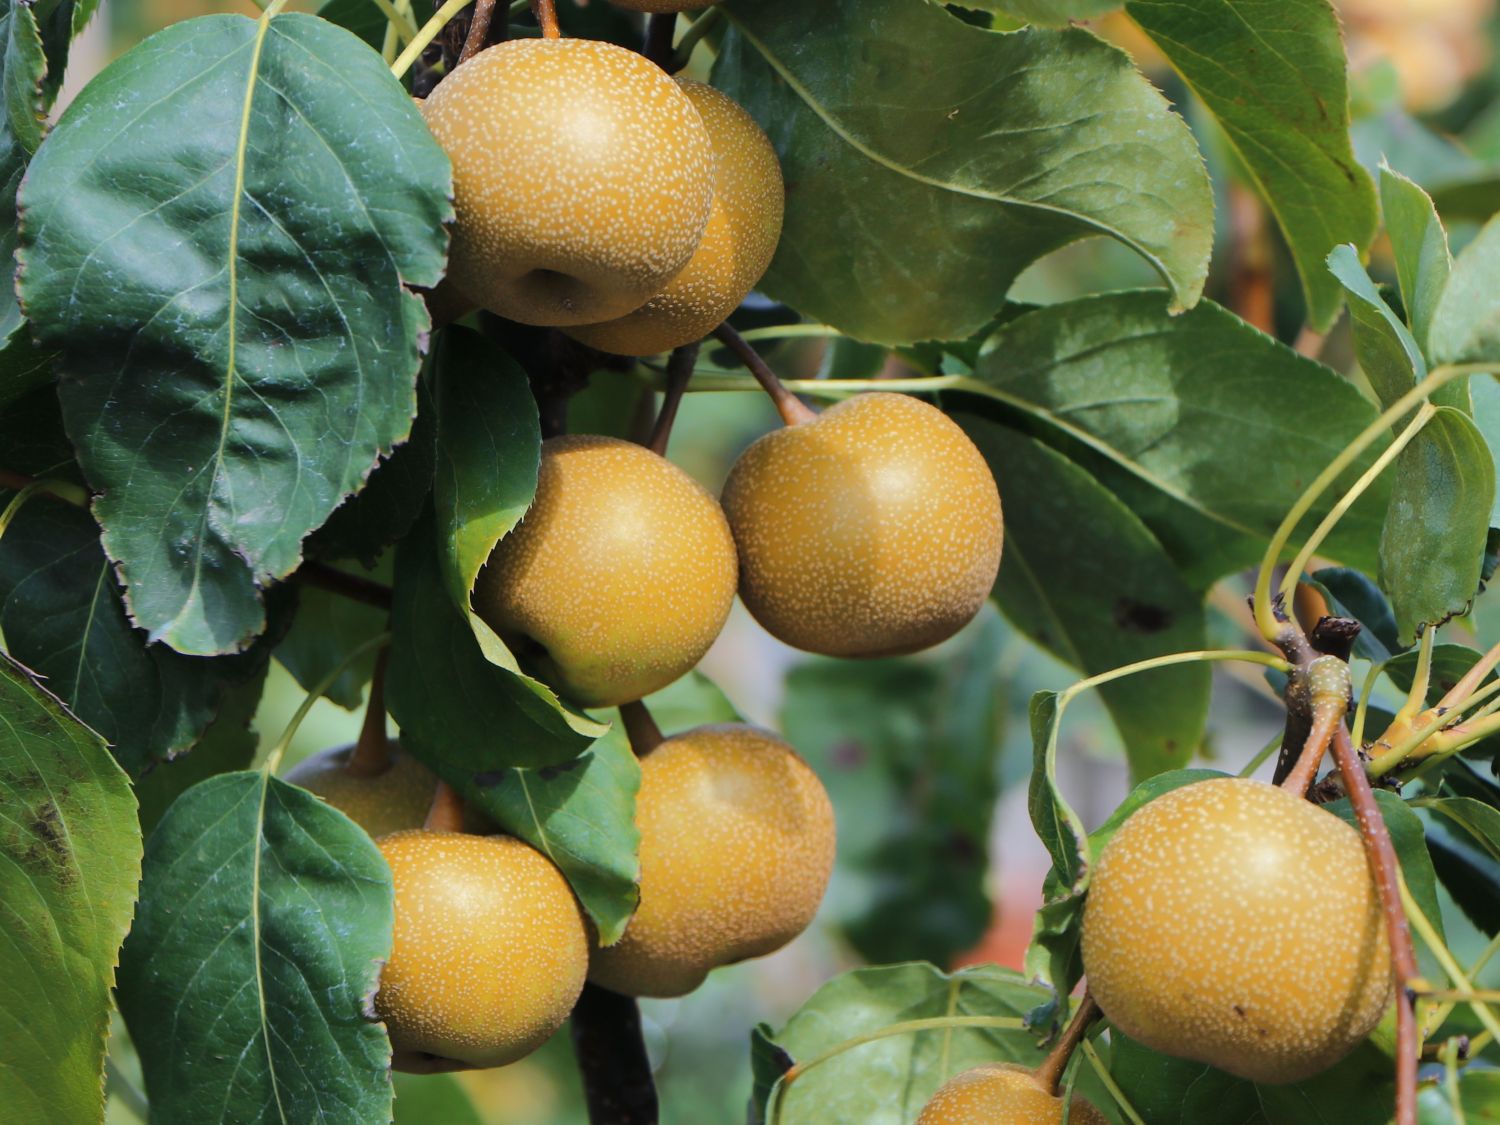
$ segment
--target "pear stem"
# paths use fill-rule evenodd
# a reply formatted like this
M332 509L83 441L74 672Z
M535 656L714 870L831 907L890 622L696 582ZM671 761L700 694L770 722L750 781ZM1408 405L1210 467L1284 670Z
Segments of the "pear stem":
M532 8L543 37L547 39L557 39L562 36L558 24L555 0L531 0Z
M681 401L691 379L699 350L699 343L695 342L677 348L672 352L667 365L667 381L662 404L646 446L654 452L664 456Z
M1101 1014L1097 1004L1086 989L1080 1003L1058 1041L1033 1072L1037 1080L1051 1096L1059 1096L1062 1079L1072 1055L1087 1033L1090 1026Z
M87 507L89 502L89 493L83 487L60 480L42 480L11 470L0 468L0 490L13 490L20 491L32 486L38 486L35 491L78 507Z
M570 1023L572 1041L581 1076L590 1122L594 1125L657 1125L659 1114L657 1094L643 1035L637 1000L604 989L594 984L586 984L572 1013Z
M732 351L749 370L772 400L785 425L792 426L810 421L817 417L817 412L808 407L789 391L760 355L727 321L714 328L712 335Z
M670 75L681 68L674 50L674 43L677 13L653 14L649 19L641 54Z
M620 705L618 709L632 749L637 757L643 757L665 741L664 735L643 702L638 700Z
M1395 1125L1415 1125L1418 1052L1414 999L1407 985L1419 975L1409 926L1402 902L1400 869L1395 851L1362 762L1342 722L1335 725L1331 746L1356 816L1385 919L1395 980L1397 1017Z
M352 776L373 777L384 773L392 766L391 747L387 731L384 695L384 683L389 650L387 645L377 653L360 734L344 766Z
M458 66L463 64L488 45L490 30L496 6L496 0L476 0L468 31L458 58ZM508 21L508 7L501 26L502 31Z
M289 580L347 598L378 609L390 611L393 596L391 588L383 584L317 561L307 561L291 575Z
M423 826L426 831L461 833L464 812L462 799L455 789L445 781L440 780L436 788L432 803Z

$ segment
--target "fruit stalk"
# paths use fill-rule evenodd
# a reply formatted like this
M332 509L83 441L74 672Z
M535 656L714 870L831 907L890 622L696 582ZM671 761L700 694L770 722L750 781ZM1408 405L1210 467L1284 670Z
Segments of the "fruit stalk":
M675 73L680 68L674 49L674 39L677 16L676 12L650 15L647 27L641 53L669 74Z
M391 766L390 742L387 733L384 694L384 683L389 651L389 646L380 649L376 657L369 693L360 734L346 764L349 773L362 777L374 777L386 772Z
M377 609L390 610L392 603L392 590L386 585L339 569L318 561L307 561L291 577L293 581L363 603Z
M1363 762L1353 747L1347 730L1340 722L1335 728L1331 747L1355 813L1385 917L1394 972L1397 1010L1396 1078L1396 1106L1395 1125L1415 1125L1418 1049L1413 996L1407 986L1418 974L1411 934L1401 900L1399 865L1391 839L1376 802Z
M1079 1005L1058 1041L1036 1069L1035 1074L1038 1081L1051 1096L1059 1096L1062 1079L1072 1055L1086 1035L1089 1028L1101 1014L1091 994L1085 991Z
M547 39L558 39L561 35L557 18L555 0L532 0L532 8L537 22L542 32L542 36Z
M637 757L641 757L653 750L665 740L663 734L643 702L639 700L623 704L618 708L632 749Z
M476 0L468 31L458 59L460 65L476 54L490 43L490 32L497 0ZM502 34L506 31L508 23L508 7L502 14L498 29Z
M683 396L693 373L700 346L697 342L673 349L667 365L667 382L661 407L646 447L661 455L665 455L671 431Z
M809 421L817 417L817 413L799 400L784 385L756 350L731 326L726 322L719 325L713 332L714 337L731 350L751 372L774 403L784 423L789 427Z
M587 983L571 1015L571 1033L591 1125L657 1125L658 1102L636 1000Z
M1316 658L1303 670L1294 673L1294 681L1304 676L1312 722L1303 746L1294 766L1282 783L1283 787L1300 796L1305 795L1310 786L1337 727L1341 725L1350 702L1351 682L1348 664L1337 656L1324 655Z
M461 832L463 823L463 804L462 799L455 789L445 781L439 781L433 797L433 801L424 825L424 829L431 832Z

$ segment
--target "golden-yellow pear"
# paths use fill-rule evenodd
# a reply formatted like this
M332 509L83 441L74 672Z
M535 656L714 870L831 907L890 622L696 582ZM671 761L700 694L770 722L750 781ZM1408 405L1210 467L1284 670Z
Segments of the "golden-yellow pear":
M577 902L559 870L535 849L512 837L414 830L388 835L378 843L392 871L395 894L394 946L382 973L374 1007L390 1033L396 1069L419 1072L505 1065L535 1050L563 1024L582 990L588 962L588 934Z
M789 745L768 732L739 724L700 727L666 740L642 758L636 820L640 832L641 902L618 944L593 950L589 979L612 991L635 996L672 997L694 991L713 968L773 952L804 931L816 912L831 874L835 847L834 813L821 781Z
M732 469L723 492L723 504L739 549L742 599L755 618L774 636L795 647L832 656L867 657L916 652L948 638L976 615L992 589L999 566L1003 534L1000 495L986 461L964 432L937 408L905 395L875 392L850 398L811 420L770 433L750 446Z
M713 203L709 222L699 246L685 268L643 307L615 321L569 329L569 334L594 348L626 355L652 355L704 338L736 309L764 274L776 249L783 219L784 191L779 164L768 138L746 111L724 93L704 84L680 77L676 80L702 117L712 146L714 160Z
M960 1073L943 1085L928 1102L917 1120L917 1125L1062 1125L1064 1100L1048 1092L1030 1069L1014 1063L995 1063L980 1066ZM1107 1119L1085 1099L1074 1097L1069 1116L1070 1125L1107 1125Z
M621 316L643 305L686 265L704 234L712 203L713 156L707 132L693 104L660 68L633 51L597 40L567 39L516 39L488 48L457 68L423 102L425 121L453 163L455 219L449 265L450 278L473 302L510 319L537 325L588 324Z
M1328 1069L1367 1036L1390 1003L1392 984L1386 929L1360 837L1353 827L1303 799L1258 780L1225 778L1192 783L1156 798L1131 815L1103 850L1092 879L1082 923L1082 955L1090 991L1113 1026L1159 1052L1203 1062L1256 1082L1288 1084Z
M374 837L422 826L432 803L438 780L429 768L414 758L397 750L392 751L390 765L385 771L375 775L359 774L348 770L348 762L353 746L333 748L310 756L286 771L284 779L310 791L347 815Z
M476 612L563 695L584 706L610 706L642 698L691 671L721 631L732 604L737 578L735 545L718 502L682 470L644 446L596 434L557 437L544 442L536 498L520 524L497 544L472 596Z

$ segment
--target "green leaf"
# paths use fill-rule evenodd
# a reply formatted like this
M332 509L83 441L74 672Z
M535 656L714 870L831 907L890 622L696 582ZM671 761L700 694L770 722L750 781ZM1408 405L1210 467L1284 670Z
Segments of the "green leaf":
M309 692L344 662L352 651L386 631L390 615L385 611L341 595L304 585L299 591L297 614L286 636L275 650L276 659L290 672L300 686ZM377 655L373 651L340 672L325 694L328 699L348 710L360 708L364 698L364 689L372 677ZM380 581L389 582L392 568L385 564L375 572ZM360 570L347 568L359 576Z
M774 1086L782 1095L779 1125L825 1125L829 1122L858 1122L862 1125L909 1125L939 1086L954 1074L982 1063L1008 1061L1035 1064L1045 1055L1033 1033L1023 1029L952 1028L891 1035L847 1052L803 1072L790 1087ZM926 963L857 968L823 984L777 1034L764 1039L802 1063L848 1040L904 1021L955 1016L1022 1018L1055 999L1050 990L1026 983L1019 973L994 966L978 966L949 975Z
M1414 899L1441 936L1444 926L1436 890L1436 874L1425 843L1425 831L1422 821L1397 794L1377 789L1374 794L1389 833L1405 881ZM1327 811L1358 827L1351 803L1346 798L1325 806Z
M1438 624L1465 612L1480 587L1480 574L1496 487L1496 469L1488 446L1472 419L1451 407L1441 407L1396 459L1388 514L1380 539L1380 585L1391 599L1402 644L1411 644L1423 624Z
M1110 1072L1141 1117L1152 1125L1200 1125L1205 1122L1230 1122L1237 1125L1347 1125L1389 1121L1394 1100L1393 1068L1389 1056L1366 1044L1327 1071L1311 1079L1290 1085L1257 1085L1203 1064L1162 1055L1112 1030Z
M133 775L139 775L156 762L191 749L217 712L228 690L257 676L266 665L266 641L241 654L213 659L184 656L164 645L148 643L146 633L132 627L126 615L120 587L99 543L99 528L85 511L67 504L38 499L23 507L0 542L0 626L9 652L47 678L48 687L110 742L116 758Z
M954 415L984 455L999 484L1005 510L1006 542L995 597L1009 619L1033 640L1088 676L1155 656L1205 647L1204 618L1200 598L1187 586L1156 538L1121 501L1099 485L1083 468L1026 435L977 417ZM1207 715L1210 679L1206 664L1169 667L1101 686L1100 693L1124 739L1133 775L1138 779L1185 764L1200 743Z
M1417 1101L1419 1125L1500 1125L1500 1071L1468 1067L1458 1073L1456 1087L1456 1106L1448 1084L1425 1086L1419 1090Z
M581 714L565 709L553 692L533 680L490 663L446 586L432 519L429 514L397 548L391 650L387 692L391 713L427 763L442 773L444 767L475 772L517 767L557 766L577 758L608 727Z
M1401 650L1397 635L1397 627L1393 611L1379 588L1365 575L1347 568L1324 568L1310 575L1310 581L1321 589L1328 599L1331 613L1358 621L1362 628L1355 641L1355 653L1375 663L1385 661Z
M1387 303L1366 271L1353 245L1341 245L1328 254L1327 267L1348 293L1356 353L1360 366L1378 397L1382 407L1388 408L1416 385L1427 373L1426 364L1416 340Z
M1170 0L1127 0L1126 11L1159 47L1216 118L1260 194L1279 223L1302 282L1312 326L1326 331L1339 311L1343 295L1322 266L1333 247L1346 242L1366 249L1376 233L1378 216L1374 185L1354 155L1349 136L1349 96L1344 48L1337 15L1328 0L1202 0L1186 4Z
M464 616L489 661L522 677L518 662L500 637L471 610L471 594L478 575L499 540L519 522L534 497L540 463L541 435L537 407L524 371L505 352L476 333L458 327L443 331L435 364L440 456L434 491L434 503L444 581L456 607Z
M314 17L296 14L258 20L214 15L174 24L115 61L78 96L33 161L21 197L21 293L42 343L59 350L64 417L97 501L106 550L122 572L134 621L184 654L211 655L238 650L266 626L258 588L296 568L303 540L410 430L420 347L428 324L425 307L404 285L434 285L442 273L450 177L448 164L414 105L377 54L348 33Z
M379 50L383 45L388 21L381 9L373 0L328 0L317 10L319 16L352 32L374 49ZM429 0L412 0L411 13L414 25L420 29L433 14L433 6Z
M0 405L11 398L22 381L13 374L12 352L28 350L29 340L23 329L23 318L11 281L17 242L16 196L31 153L40 141L41 87L47 64L33 5L15 0L0 0L0 98L4 98L0 118L0 264L0 343Z
M392 1076L394 1080L395 1104L393 1125L485 1125L468 1094L455 1077L444 1074L420 1075L397 1073ZM377 11L372 3L365 6Z
M1194 305L1203 288L1213 226L1209 183L1191 132L1124 54L1080 29L996 33L964 24L937 5L900 0L838 0L812 5L795 0L730 0L720 6L732 23L715 65L713 81L748 109L768 132L780 158L787 187L786 216L778 253L761 286L768 293L862 341L890 344L965 338L1002 307L1010 284L1030 262L1069 242L1097 233L1114 237L1144 256L1168 282L1174 311Z
M1403 300L1414 337L1422 347L1426 347L1434 313L1452 268L1447 236L1430 197L1412 180L1383 165L1380 170L1380 192L1385 225L1391 244Z
M1434 364L1443 364L1500 362L1500 215L1485 225L1453 263L1452 271L1433 312L1428 345Z
M141 861L141 839L128 778L108 754L102 741L6 656L0 656L0 843L0 1075L0 1100L7 1123L22 1125L99 1121L103 1108L103 1065L117 953L130 924Z
M1471 797L1432 798L1423 802L1423 806L1441 814L1468 834L1491 859L1500 861L1500 811L1490 805Z
M192 787L173 804L148 841L138 914L122 954L118 1000L143 1066L154 1123L218 1121L228 1111L237 1120L346 1122L355 1125L391 1119L390 1043L371 1013L381 964L390 954L393 920L391 875L377 847L357 825L315 796L260 771L223 774Z
M986 885L991 821L1000 787L996 768L1001 700L999 659L1004 630L992 610L943 651L943 659L817 660L797 665L786 678L781 724L787 738L822 777L838 814L840 886L831 896L844 937L863 959L875 963L920 959L946 964L979 943L993 912Z
M1285 347L1209 301L1182 315L1170 317L1161 294L1147 291L1094 297L1039 309L1007 323L991 338L965 391L973 390L1022 415L1125 503L1159 539L1192 587L1205 589L1225 573L1257 563L1265 543L1308 483L1377 415L1347 379ZM1381 481L1343 519L1323 551L1349 565L1374 572L1373 546L1385 507L1386 486ZM1313 508L1308 528L1359 474L1357 464Z
M1090 864L1085 845L1086 833L1082 820L1063 795L1056 776L1056 758L1060 718L1063 702L1059 692L1039 691L1033 695L1028 709L1033 748L1033 764L1029 781L1028 809L1032 825L1052 860L1054 874L1063 887L1080 892L1085 888Z
M1073 21L1093 19L1120 8L1123 0L966 0L963 7L1008 15L1031 24L1047 27L1065 26Z
M1500 864L1489 858L1484 850L1472 844L1463 832L1451 830L1439 819L1428 827L1427 845L1435 870L1445 889L1467 918L1488 936L1500 932Z

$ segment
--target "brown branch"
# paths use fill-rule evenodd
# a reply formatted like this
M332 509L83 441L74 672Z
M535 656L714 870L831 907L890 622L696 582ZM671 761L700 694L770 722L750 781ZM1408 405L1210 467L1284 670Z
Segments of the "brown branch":
M637 1001L587 983L571 1015L570 1030L582 1081L591 1125L656 1125L659 1115L657 1094L644 1041Z
M662 404L649 440L645 443L648 448L661 455L665 455L671 431L676 418L681 400L692 377L700 345L695 342L677 348L672 352L667 365L667 381Z
M325 563L313 560L305 562L289 579L300 584L330 592L379 609L389 610L392 605L392 592L389 586L342 570Z
M618 709L632 749L638 758L648 754L664 741L663 733L642 701L633 701L621 705Z
M1051 1096L1058 1096L1063 1075L1073 1053L1086 1034L1090 1026L1101 1014L1090 993L1085 991L1079 1006L1058 1041L1034 1072L1036 1079Z
M467 34L458 58L458 64L461 65L487 46L489 41L489 33L497 0L476 0ZM509 17L507 8L505 18Z
M390 646L382 646L377 654L370 685L370 689L360 733L346 763L346 770L355 776L372 777L385 773L391 766L391 748L387 728L384 695L384 684Z
M1300 797L1305 796L1315 777L1318 768L1334 736L1334 727L1342 722L1342 709L1336 710L1328 706L1315 709L1313 721L1301 751L1292 769L1279 784L1283 788Z
M1352 746L1349 733L1340 722L1334 732L1333 752L1359 825L1373 879L1377 887L1388 934L1396 993L1397 1017L1395 1125L1415 1125L1418 1052L1413 994L1409 990L1409 982L1419 975L1408 923L1401 903L1399 866L1394 847L1374 796L1362 759Z
M817 417L817 412L805 405L790 392L758 353L727 321L715 328L712 335L732 351L750 371L773 401L784 423L789 426L811 421Z
M558 39L561 35L558 23L555 0L531 0L532 11L545 39Z
M677 17L676 12L650 15L641 52L644 57L655 63L668 73L675 73L681 66L676 57L674 43Z

